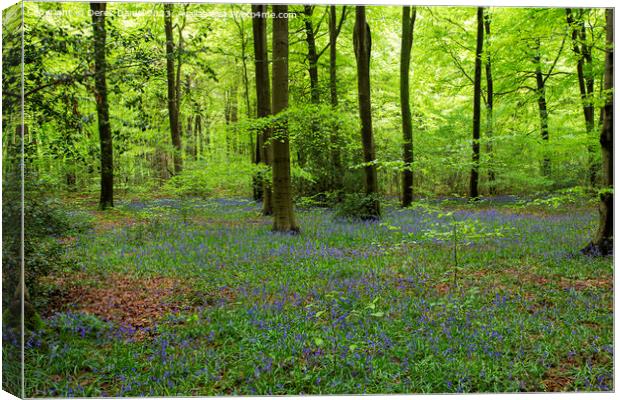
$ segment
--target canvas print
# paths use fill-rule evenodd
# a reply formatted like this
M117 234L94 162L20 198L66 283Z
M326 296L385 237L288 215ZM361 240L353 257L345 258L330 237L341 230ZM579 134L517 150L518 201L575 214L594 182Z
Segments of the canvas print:
M613 392L613 9L401 5L160 3L27 1L4 9L2 16L2 222L2 389L19 397L105 397L555 392Z

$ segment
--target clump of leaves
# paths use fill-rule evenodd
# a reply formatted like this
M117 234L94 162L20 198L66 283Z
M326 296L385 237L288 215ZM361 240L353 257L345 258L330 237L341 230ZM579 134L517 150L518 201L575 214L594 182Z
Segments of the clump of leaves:
M596 195L595 197L590 189L585 187L577 186L576 187L559 190L549 195L528 201L523 201L519 204L524 207L530 206L557 209L561 207L594 204L597 200Z
M317 207L331 207L338 203L338 199L339 193L334 191L329 192L321 192L316 194L312 196L303 196L296 199L296 207L302 209L307 209Z
M381 200L378 195L369 195L358 193L345 194L342 202L335 206L335 217L340 219L353 220L357 219L364 220L373 220L377 219L376 214L373 212L375 203Z
M58 200L48 196L37 183L33 180L26 180L23 208L24 226L25 282L32 303L36 306L45 303L45 293L47 288L40 283L40 278L60 269L64 264L64 250L59 239L63 237L73 235L84 231L90 227L91 220L79 214L68 212ZM14 292L19 284L19 272L21 268L21 220L22 211L19 191L7 184L4 191L3 212L4 227L2 252L3 258L3 301L5 308L14 296Z

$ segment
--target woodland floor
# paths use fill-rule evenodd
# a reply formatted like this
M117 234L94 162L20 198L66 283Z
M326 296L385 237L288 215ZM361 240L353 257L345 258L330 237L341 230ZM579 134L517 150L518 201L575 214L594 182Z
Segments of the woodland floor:
M316 208L297 211L302 234L294 236L271 233L271 219L260 215L257 203L240 199L124 201L110 212L96 212L93 198L73 199L76 218L91 218L94 228L83 234L62 239L72 266L46 280L52 296L44 316L47 328L28 339L26 353L26 396L101 396L271 394L565 391L613 391L613 270L611 258L588 258L578 254L596 229L597 215L594 207L550 207L521 205L511 200L470 204L451 200L426 203L404 210L386 205L381 222L336 221L331 210ZM457 264L455 269L453 226L457 227Z

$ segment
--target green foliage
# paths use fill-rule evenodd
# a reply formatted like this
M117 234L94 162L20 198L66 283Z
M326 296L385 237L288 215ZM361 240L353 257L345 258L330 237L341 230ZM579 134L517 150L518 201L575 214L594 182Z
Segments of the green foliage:
M377 215L373 212L375 203L381 201L381 197L377 194L369 195L358 193L349 193L344 195L343 201L335 206L334 211L334 216L337 218L349 220L372 220L377 219Z
M178 175L173 177L165 183L163 190L167 193L177 196L194 197L199 197L206 198L212 196L219 196L224 195L235 196L244 195L248 196L251 192L251 179L257 170L257 166L247 161L238 160L227 163L220 163L204 161L199 161L189 165Z
M522 200L520 203L523 207L534 206L557 209L557 208L571 206L578 206L593 205L599 200L593 193L591 188L576 186L578 187L569 188L556 191L551 194L541 196L531 200Z
M40 278L60 269L64 264L63 258L65 251L59 240L64 237L75 235L86 230L90 227L91 219L83 214L70 211L57 199L50 198L45 186L36 181L36 176L29 175L26 183L23 206L24 226L25 230L23 246L25 257L25 283L33 304L37 306L46 299L45 292L45 287L41 285ZM10 184L18 182L18 178L6 177L3 193L3 243L2 247L3 265L3 306L7 307L9 302L14 298L14 293L8 291L17 289L19 279L19 272L21 268L21 220L22 210L19 191Z

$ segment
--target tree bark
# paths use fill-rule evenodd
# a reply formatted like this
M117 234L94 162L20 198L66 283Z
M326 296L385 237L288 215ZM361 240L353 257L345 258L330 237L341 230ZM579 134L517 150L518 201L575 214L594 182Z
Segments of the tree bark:
M106 40L105 19L106 3L90 3L94 33L95 88L95 95L98 119L98 124L101 154L101 188L99 206L100 209L104 210L109 207L113 207L113 153L112 138L109 117L109 110L107 98L106 67L107 69L105 53Z
M484 7L477 7L477 33L474 84L473 118L472 165L470 176L469 195L470 199L475 199L479 198L478 186L479 174L480 144L480 122L481 100L481 81L482 59L482 50L484 37L483 14Z
M316 46L313 23L312 22L312 17L314 9L314 5L304 5L304 12L305 19L304 23L306 36L307 50L308 52L307 57L309 65L308 69L310 78L311 102L313 104L320 104L320 94L318 84L319 84L318 75L318 56Z
M542 172L545 177L549 177L551 170L551 162L547 153L548 142L549 140L548 117L545 82L541 67L540 44L540 40L537 38L536 43L534 60L535 66L535 75L537 86L538 106L539 110L541 139L543 140L544 148L544 152L542 164Z
M359 111L361 124L361 135L363 150L363 157L365 165L364 169L365 175L365 188L366 194L370 199L368 207L367 214L372 217L380 217L380 206L378 196L377 174L375 162L375 153L372 128L371 103L370 90L370 66L371 44L371 35L370 28L366 21L365 6L356 6L356 18L354 28L354 46L357 68L358 92Z
M603 123L601 128L600 139L602 154L602 165L603 189L600 194L599 215L599 227L593 241L581 251L590 255L613 255L613 91L613 47L614 43L613 36L613 9L606 9L606 35L607 49L605 59L605 80L604 85L606 93L606 102L603 111Z
M402 174L402 207L407 207L411 205L413 198L413 173L412 169L413 157L412 120L410 105L409 86L409 78L411 57L411 53L416 15L416 7L404 6L402 16L401 59L400 57L400 94L402 121L403 137L403 154L404 168Z
M295 219L292 201L292 190L290 168L290 153L287 122L279 119L277 126L274 130L273 151L273 159L272 188L274 221L273 230L280 232L299 232ZM272 101L272 111L276 115L287 109L288 105L288 55L289 51L288 28L288 19L277 16L289 12L287 5L272 5L273 12L276 16L273 20L273 42L272 46L273 56L272 79L273 92Z
M493 136L493 97L494 93L493 89L492 66L490 50L490 37L491 33L490 29L491 21L488 9L484 16L485 38L486 62L485 66L487 95L486 100L486 151L489 159L488 174L489 195L497 195L497 190L495 184L496 178L493 163L494 158L492 138Z
M175 54L173 33L172 16L173 4L164 4L164 20L166 40L166 57L167 77L168 99L168 106L171 138L174 149L173 161L175 174L182 172L182 150L179 113L178 92L175 74L175 65L174 56Z
M336 6L331 4L329 18L329 35L330 57L330 65L329 69L330 75L330 100L333 112L337 111L338 105L337 80L337 52L336 45L338 33L336 22ZM340 147L338 141L338 137L339 133L337 124L335 124L331 132L330 142L331 146L331 154L333 173L333 188L337 193L337 199L340 200L341 192L343 188L343 178L344 172L342 166Z
M233 17L238 29L240 35L241 43L241 58L243 74L244 96L247 117L250 118L252 114L252 110L250 104L249 83L247 61L247 56L246 52L247 42L244 23L242 17L240 22ZM255 7L252 5L252 9Z
M195 120L195 127L194 129L196 137L197 143L197 158L201 156L203 154L204 148L204 142L202 128L202 118L200 113L196 115Z
M266 19L267 5L252 4L253 20L254 51L255 61L256 89L257 107L257 117L262 118L271 114L269 74L269 65L267 49ZM270 133L268 127L257 133L256 144L256 163L261 163L267 166L271 166L271 145L268 144ZM263 204L262 211L263 215L271 215L273 211L271 187L270 181L261 175L255 177L261 186L261 196Z
M577 58L577 75L587 135L590 139L595 129L595 110L592 101L592 97L594 93L594 77L592 71L592 62L591 49L586 42L586 34L584 20L576 21L571 8L566 8L566 16L568 25L571 30L571 35L573 50ZM589 163L589 184L593 187L596 183L597 167L593 162L595 149L589 143L588 147ZM589 72L585 74L584 67ZM578 43L581 41L581 49Z

